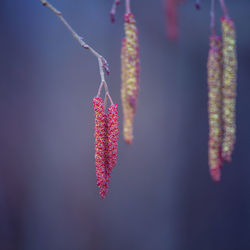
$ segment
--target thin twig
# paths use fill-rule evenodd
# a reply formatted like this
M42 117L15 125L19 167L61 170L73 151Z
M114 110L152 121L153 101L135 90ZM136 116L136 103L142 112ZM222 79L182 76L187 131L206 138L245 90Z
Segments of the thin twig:
M115 21L116 9L119 4L120 4L120 0L114 0L110 13L110 17L111 23L114 23Z
M61 21L71 33L75 39L79 42L82 47L89 50L93 55L97 57L99 65L100 74L101 78L101 82L98 93L100 92L103 85L104 85L106 94L111 98L108 91L108 87L106 81L105 82L104 70L108 75L110 71L109 70L108 64L104 57L97 52L84 41L82 37L77 34L74 30L64 18L61 12L58 10L51 4L46 0L40 0L44 6L48 7Z
M221 7L224 13L225 17L228 17L228 13L227 8L225 4L224 0L219 0L220 2Z
M210 23L212 35L215 35L216 31L215 26L215 0L211 0L211 8L210 12L211 20L211 25Z
M126 0L125 4L126 10L127 15L129 13L131 13L130 2L130 0Z

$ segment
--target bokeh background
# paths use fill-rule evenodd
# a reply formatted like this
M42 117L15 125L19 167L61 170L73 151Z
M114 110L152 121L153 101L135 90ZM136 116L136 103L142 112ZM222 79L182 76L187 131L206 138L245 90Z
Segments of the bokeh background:
M1 0L0 9L0 250L199 250L250 250L250 148L250 31L249 26L250 0L226 0L230 14L236 22L238 42L238 59L237 142L232 163L224 165L221 183L212 183L208 170L207 148L208 134L206 68L209 31L209 1L202 1L202 9L196 12L193 1L188 1L180 7L180 37L176 43L167 39L165 33L165 19L162 0L132 1L131 6L136 18L139 31L141 62L141 85L138 110L135 122L135 139L131 146L126 145L120 135L118 164L112 174L111 189L105 201L99 198L96 183L94 160L94 117L91 99L96 95L100 80L97 61L93 55L82 49L56 17L37 0L16 1ZM113 99L119 105L121 117L120 84L120 46L123 35L123 20L124 2L119 8L115 25L109 23L109 13L113 0L52 0L53 4L63 12L66 19L86 41L106 57L110 64L111 74L107 79ZM217 8L217 25L220 30L219 18L221 11Z

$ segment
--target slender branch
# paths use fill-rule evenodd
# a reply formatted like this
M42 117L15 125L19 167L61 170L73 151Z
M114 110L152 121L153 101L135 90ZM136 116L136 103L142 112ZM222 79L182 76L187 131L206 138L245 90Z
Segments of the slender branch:
M103 56L101 55L86 43L81 36L79 36L64 18L61 12L58 10L51 4L46 0L40 0L44 6L48 7L61 21L71 33L74 38L79 42L82 47L89 50L93 55L97 57L99 65L99 69L101 78L101 82L98 93L101 92L101 89L104 84L106 95L110 98L111 102L112 103L113 103L111 97L110 97L107 84L105 80L104 71L108 74L109 74L109 67L107 62Z
M130 0L126 0L125 4L126 10L127 15L129 13L131 13L130 2Z
M119 4L120 4L120 0L114 0L110 13L110 17L111 23L114 23L115 21L116 9Z
M225 16L228 17L228 13L227 8L225 4L224 0L219 0L220 2L220 4Z
M215 26L215 0L211 0L211 8L210 12L211 20L211 25L210 23L212 35L215 35L216 31Z

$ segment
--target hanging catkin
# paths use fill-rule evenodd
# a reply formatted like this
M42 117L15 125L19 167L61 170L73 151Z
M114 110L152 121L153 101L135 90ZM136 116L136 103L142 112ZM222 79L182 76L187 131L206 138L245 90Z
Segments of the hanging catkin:
M221 154L222 132L223 134L222 127L222 42L220 37L216 35L212 35L210 38L210 48L208 56L207 68L208 86L208 103L209 125L209 138L208 153L210 173L213 180L218 182L220 179L220 171L222 164Z
M107 177L106 175L107 157L107 130L106 126L107 122L107 118L106 115L104 111L104 107L102 99L99 97L95 97L93 100L93 105L95 113L95 157L96 171L97 185L100 189L100 195L103 199L105 197L107 190L107 185L106 181Z
M232 19L228 17L222 17L221 20L222 26L223 48L223 113L224 133L222 147L222 158L227 161L231 161L231 156L234 148L235 140L235 129L236 131L235 117L236 90L237 65L236 46L235 30L234 23Z
M139 85L139 52L137 32L136 23L134 17L132 13L129 13L124 15L125 27L125 37L122 41L121 58L121 65L122 71L121 75L122 81L121 93L123 109L123 131L124 139L128 144L132 143L133 137L133 123L136 110L138 93Z
M110 172L115 166L117 161L118 137L119 133L118 120L118 108L116 103L115 105L111 105L108 110L108 150L109 148L108 155L109 166Z
M108 110L108 114L105 114L103 100L99 97L95 97L93 100L93 105L95 113L95 157L96 171L97 185L100 190L100 197L105 198L108 190L110 179L110 175L113 168L115 167L117 159L118 135L119 134L118 121L118 109L116 104L111 105Z

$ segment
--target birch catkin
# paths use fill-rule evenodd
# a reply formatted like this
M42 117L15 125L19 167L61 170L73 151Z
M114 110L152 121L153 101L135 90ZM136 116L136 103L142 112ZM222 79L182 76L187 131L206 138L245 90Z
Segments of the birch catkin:
M237 64L236 47L235 29L233 20L228 17L222 17L221 20L222 26L223 48L223 112L224 134L222 146L222 155L223 159L227 161L231 161L231 156L234 148L235 140L235 133L236 129L235 118L236 91Z
M220 179L220 171L222 164L221 154L222 132L223 134L222 125L222 42L220 37L213 34L210 38L210 48L208 56L207 68L208 86L208 103L209 125L209 138L208 153L210 173L213 180L218 182Z
M122 41L121 57L122 73L122 83L121 94L122 100L124 121L123 124L123 132L124 138L127 143L132 143L133 137L133 125L134 117L136 110L138 93L139 85L139 50L137 32L136 23L134 17L132 13L129 13L124 15L125 25L125 37Z
M109 169L109 173L115 167L117 160L118 154L117 156L118 144L119 127L118 120L118 108L116 103L115 105L111 105L108 110L108 153Z
M107 129L106 127L107 119L106 115L104 111L104 107L102 99L99 97L95 97L93 100L93 105L95 113L95 157L96 171L97 185L100 189L100 194L102 198L104 198L106 194L107 190L106 175L107 157Z
M108 191L110 180L111 171L115 167L117 160L118 138L119 133L118 114L118 110L117 105L112 104L108 109L108 114L105 114L104 105L102 99L99 97L95 97L93 100L93 105L95 113L95 159L96 171L97 185L100 190L100 197L105 198Z

